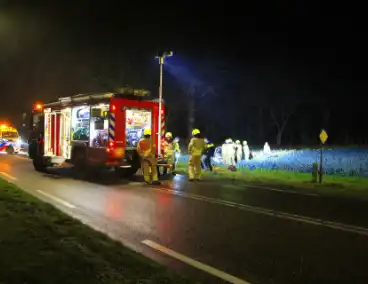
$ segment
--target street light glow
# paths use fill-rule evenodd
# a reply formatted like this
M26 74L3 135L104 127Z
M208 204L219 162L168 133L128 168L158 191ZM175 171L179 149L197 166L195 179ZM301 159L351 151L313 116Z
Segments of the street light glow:
M166 52L159 53L159 55L154 58L159 59L159 64L164 64L165 58L170 57L174 56L173 55L173 51L170 51Z

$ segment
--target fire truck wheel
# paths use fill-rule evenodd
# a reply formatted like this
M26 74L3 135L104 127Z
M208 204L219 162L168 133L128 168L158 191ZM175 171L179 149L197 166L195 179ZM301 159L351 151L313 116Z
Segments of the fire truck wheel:
M129 179L133 177L136 173L137 172L137 168L133 167L129 168L121 168L117 167L116 166L115 171L119 177L123 178L127 178Z
M6 150L7 154L10 154L11 155L15 153L14 148L11 146L9 146L9 148L8 146Z
M84 173L86 168L86 163L85 158L86 158L84 149L80 149L76 148L77 149L73 149L72 158L73 163L75 172L78 174Z
M46 172L46 168L47 169L43 161L42 157L36 156L33 160L34 169L39 172L44 172L42 173Z

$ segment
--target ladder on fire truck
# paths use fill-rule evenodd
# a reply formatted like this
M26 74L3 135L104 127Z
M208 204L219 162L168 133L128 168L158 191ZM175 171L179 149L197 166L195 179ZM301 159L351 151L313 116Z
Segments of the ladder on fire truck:
M55 102L45 104L45 107L63 106L67 106L72 104L81 103L86 103L91 101L95 101L108 100L114 97L119 98L119 97L124 98L128 98L134 99L147 97L150 93L149 91L144 89L140 89L122 88L119 93L115 93L107 92L109 93L86 94L79 94L74 96L66 97L61 97Z

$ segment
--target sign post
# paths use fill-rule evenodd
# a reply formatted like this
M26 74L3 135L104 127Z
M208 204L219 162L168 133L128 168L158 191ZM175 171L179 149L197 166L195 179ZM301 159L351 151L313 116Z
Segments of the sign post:
M320 161L319 178L319 183L322 183L323 173L323 146L327 140L328 138L327 132L323 129L322 129L319 136L321 142L320 155Z

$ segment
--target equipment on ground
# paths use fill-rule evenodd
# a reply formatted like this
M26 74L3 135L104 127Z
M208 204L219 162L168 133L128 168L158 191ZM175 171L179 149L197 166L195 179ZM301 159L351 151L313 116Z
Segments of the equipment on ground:
M140 167L140 163L136 148L146 129L152 129L152 137L157 146L159 132L158 127L159 107L158 100L150 99L145 90L124 89L121 93L83 94L70 97L63 97L53 102L42 105L36 104L33 111L31 124L32 128L30 138L29 155L32 160L37 171L44 171L49 167L58 167L71 164L78 171L89 169L97 169L105 167L114 168L119 175L129 177L135 174ZM165 109L162 105L162 119L161 124L164 128ZM165 133L165 129L161 128L161 133Z

